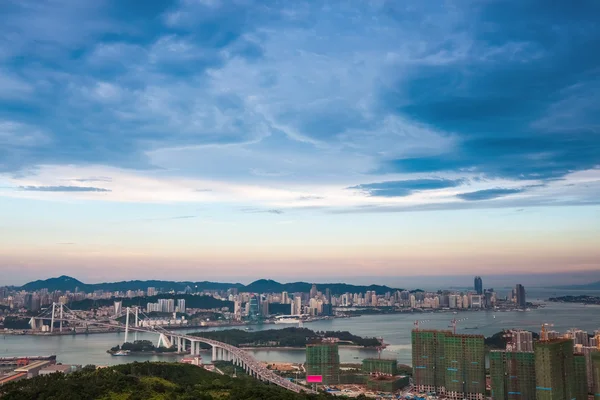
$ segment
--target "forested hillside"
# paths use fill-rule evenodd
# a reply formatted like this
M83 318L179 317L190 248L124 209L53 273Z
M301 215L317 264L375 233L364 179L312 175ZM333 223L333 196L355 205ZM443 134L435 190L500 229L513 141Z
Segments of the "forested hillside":
M210 372L193 365L169 363L146 363L128 364L100 369L86 368L82 371L69 375L53 374L0 386L0 397L4 400L85 400L89 399L112 400L267 400L313 400L332 399L327 395L296 394L272 385L268 385L246 376L234 378Z

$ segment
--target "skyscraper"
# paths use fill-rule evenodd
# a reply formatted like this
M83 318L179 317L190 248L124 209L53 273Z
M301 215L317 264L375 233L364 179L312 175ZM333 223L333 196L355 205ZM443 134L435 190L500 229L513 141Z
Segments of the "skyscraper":
M525 289L521 284L517 284L515 288L516 300L516 305L520 307L525 308L526 306L526 296Z
M551 340L541 340L537 342L534 347L536 370L536 400L570 400L574 397L570 397L575 388L573 381L574 357L572 340L568 339L555 339Z
M316 297L318 292L317 289L316 284L312 284L309 295L310 295L310 298L312 298Z
M475 276L474 281L474 288L475 292L479 295L481 295L483 294L483 290L482 279L480 276Z

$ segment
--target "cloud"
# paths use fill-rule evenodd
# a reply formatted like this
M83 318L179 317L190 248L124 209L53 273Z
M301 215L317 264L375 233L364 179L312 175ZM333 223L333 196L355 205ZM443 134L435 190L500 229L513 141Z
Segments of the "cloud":
M88 178L83 178L73 179L73 181L80 182L80 183L95 182L112 182L112 178L108 177L92 177Z
M108 189L94 187L74 186L21 186L18 188L25 191L46 192L112 192Z
M456 187L464 183L464 180L434 179L419 179L417 180L392 181L359 185L347 188L352 189L360 190L371 196L390 197L399 197L408 196L417 191L421 191L442 189Z
M58 187L56 179L36 180L39 171L55 166L128 170L141 182L156 174L150 190L141 185L123 195L124 183L102 184L116 193L102 200L145 201L159 187L165 190L158 198L197 201L236 201L270 211L305 205L317 207L386 206L395 202L453 200L463 179L473 193L498 187L515 187L564 178L600 165L599 120L594 105L598 103L600 56L588 50L600 46L600 31L593 17L600 11L597 2L585 1L576 10L563 4L548 8L541 0L503 4L499 2L430 3L414 0L399 5L392 2L361 2L324 7L316 2L292 2L256 4L234 1L172 1L152 4L134 13L127 4L103 2L83 6L75 0L60 0L61 7L31 0L11 3L0 15L0 37L7 45L0 49L0 102L0 175L20 178L15 187ZM71 183L104 182L92 176L71 180L77 173L60 176ZM205 184L215 192L201 196L192 189ZM251 196L256 203L244 203L243 196ZM436 200L423 193L435 190Z
M508 189L510 188L496 188L494 189L489 189L466 193L464 193L457 195L458 198L469 201L478 201L495 199L501 197L508 196L508 195L521 193L526 190L522 188Z
M245 213L263 213L274 214L279 215L284 214L284 211L279 209L268 209L248 208L243 208L245 209L240 210Z

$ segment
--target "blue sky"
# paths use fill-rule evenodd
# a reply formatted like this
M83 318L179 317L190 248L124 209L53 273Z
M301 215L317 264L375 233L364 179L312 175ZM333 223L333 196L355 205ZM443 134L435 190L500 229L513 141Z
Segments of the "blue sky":
M0 267L14 280L68 273L85 280L138 276L196 278L248 279L270 275L284 280L315 274L325 277L380 276L493 273L503 268L510 273L531 273L600 270L600 109L600 27L597 23L600 3L591 0L572 5L565 2L480 0L440 1L226 1L216 0L134 1L10 0L0 3Z

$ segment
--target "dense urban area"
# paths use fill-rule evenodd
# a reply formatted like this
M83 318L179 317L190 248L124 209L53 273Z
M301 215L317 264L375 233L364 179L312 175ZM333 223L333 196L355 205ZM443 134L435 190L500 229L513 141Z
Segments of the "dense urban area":
M136 329L160 334L159 345L147 340L131 340L105 350L115 356L150 353L180 355L180 362L217 374L220 384L199 384L206 398L212 399L215 390L222 387L232 396L240 390L265 390L264 398L301 398L303 389L311 399L320 391L339 396L469 399L564 399L587 400L588 395L600 393L600 331L591 332L575 329L559 333L546 324L537 332L521 330L504 330L490 337L456 333L456 317L446 330L423 329L416 320L411 339L412 366L399 364L398 360L380 355L387 346L383 338L358 336L351 333L334 331L319 332L302 327L303 323L318 319L350 317L363 314L407 312L449 312L488 310L527 310L538 305L527 302L525 288L518 283L508 296L501 297L492 289L484 289L482 279L475 276L473 289L428 291L397 289L381 286L368 287L337 284L282 284L272 281L257 281L247 287L203 288L196 284L167 283L140 289L141 282L132 283L132 290L108 290L128 283L105 284L105 289L92 288L67 276L22 286L0 288L0 316L4 335L46 335L86 334ZM34 393L42 387L60 386L66 378L76 386L90 380L105 380L107 371L99 366L65 365L52 354L1 359L0 394L19 400L19 393ZM253 370L234 353L214 346L216 342L235 349L260 348L302 348L305 352L305 363L272 362L259 364L280 379L294 385L296 393L280 397L283 389L261 388L259 383L242 377L249 375L264 381L264 376ZM137 387L145 394L164 386L184 396L188 389L176 389L181 382L171 376L177 364L161 363L159 367L111 367L114 373L127 375L128 368L137 368L141 371L159 371L164 382L149 382L150 376L127 382L122 391ZM339 352L342 345L376 349L380 356L341 364ZM228 330L194 332L186 336L170 333L182 328L191 328L231 326ZM253 331L251 325L258 323L291 324L288 328ZM212 349L213 356L209 362L204 361L199 351ZM196 377L196 371L185 366L185 373ZM210 375L202 375L198 382L205 382ZM238 385L233 377L242 379Z

